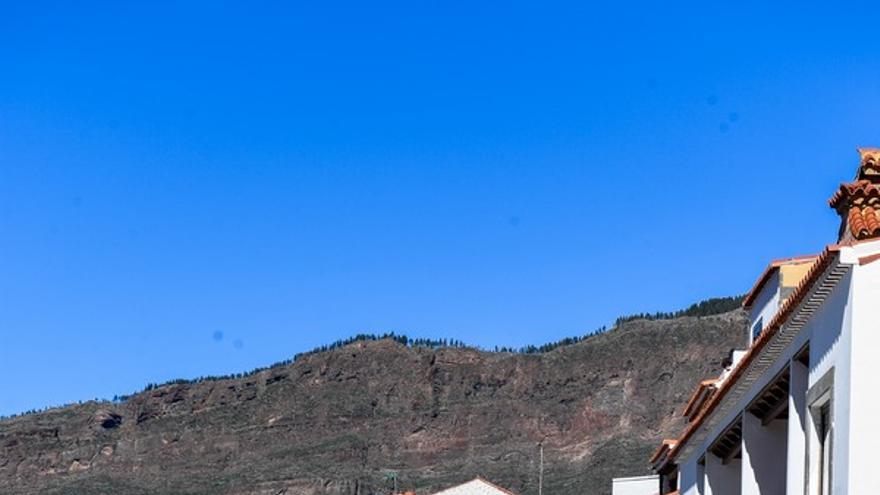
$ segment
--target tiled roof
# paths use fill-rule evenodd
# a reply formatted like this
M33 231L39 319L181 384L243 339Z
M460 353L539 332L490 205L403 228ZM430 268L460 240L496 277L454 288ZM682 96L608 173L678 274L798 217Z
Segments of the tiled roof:
M694 421L690 423L683 434L671 449L668 457L673 460L678 454L682 447L712 413L749 365L785 323L797 307L807 295L812 287L836 257L841 247L840 245L829 245L818 258L810 269L808 274L800 283L790 297L786 299L766 328L748 350L719 389L708 401Z
M866 179L858 180L851 183L842 183L829 201L829 206L836 209L845 199L850 198L866 200L867 199L880 198L880 189L878 185Z
M880 211L871 206L862 207L852 206L849 211L848 216L848 223L851 234L854 238L859 240L871 238L880 235Z

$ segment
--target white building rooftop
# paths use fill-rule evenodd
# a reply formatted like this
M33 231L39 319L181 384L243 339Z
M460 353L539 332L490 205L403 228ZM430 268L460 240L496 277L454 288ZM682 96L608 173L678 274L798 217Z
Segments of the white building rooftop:
M496 485L482 478L478 477L468 482L437 492L433 495L515 495L510 491Z

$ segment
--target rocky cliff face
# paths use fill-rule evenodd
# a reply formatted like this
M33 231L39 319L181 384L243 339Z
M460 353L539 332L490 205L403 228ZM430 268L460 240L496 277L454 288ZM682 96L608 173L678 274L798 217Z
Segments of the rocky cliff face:
M165 386L133 396L123 404L91 403L0 421L0 494L293 494L362 495L389 492L388 471L396 471L399 487L424 493L481 475L524 495L537 494L538 443L545 443L545 493L556 495L609 494L611 476L647 474L647 459L662 437L675 436L681 428L680 410L698 380L717 374L728 350L744 345L747 327L740 311L711 317L628 322L608 333L543 354L523 355L472 350L410 348L391 341L361 342L330 351L306 356L293 363L240 379Z

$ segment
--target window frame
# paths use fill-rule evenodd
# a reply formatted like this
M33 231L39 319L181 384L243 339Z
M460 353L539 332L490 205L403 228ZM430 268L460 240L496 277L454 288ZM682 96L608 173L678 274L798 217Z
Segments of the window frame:
M833 391L834 393L834 368L830 368L807 392L807 401L809 414L807 442L807 495L831 495L833 491L834 469L834 439L835 429Z

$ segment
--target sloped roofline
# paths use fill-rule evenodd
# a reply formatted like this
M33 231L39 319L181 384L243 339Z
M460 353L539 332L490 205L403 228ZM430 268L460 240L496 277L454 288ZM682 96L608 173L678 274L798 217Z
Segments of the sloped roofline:
M664 439L661 444L652 456L650 460L652 464L656 463L661 457L663 452L670 449L676 445L677 440L673 439Z
M709 400L695 420L690 423L676 444L672 448L668 458L673 459L678 455L685 444L703 424L722 400L730 391L751 362L755 360L759 353L786 322L814 285L837 257L841 249L845 245L833 244L827 246L825 250L820 254L806 276L799 284L789 298L787 298L766 328L738 363L718 390Z
M718 378L702 380L693 393L690 399L687 403L682 413L685 416L689 416L693 412L693 408L697 405L701 396L705 393L708 388L717 384L721 380Z
M762 273L752 288L747 294L742 304L742 307L748 309L755 301L758 295L774 273L783 265L802 263L815 260L821 255L812 254L810 255L802 255L793 257L776 259L771 261Z
M477 476L471 480L449 487L442 490L434 493L433 495L440 495L447 491L452 490L466 484L476 481L478 481L488 485L508 495L518 495L513 492L490 481L486 479L481 476Z
M513 492L490 481L486 479L481 476L476 476L475 480L481 481L509 495L518 495Z

